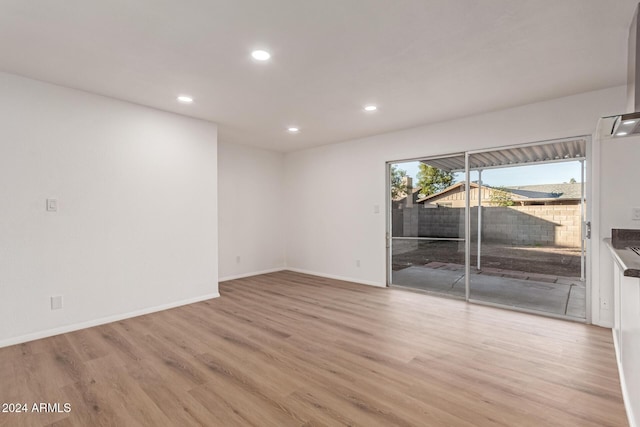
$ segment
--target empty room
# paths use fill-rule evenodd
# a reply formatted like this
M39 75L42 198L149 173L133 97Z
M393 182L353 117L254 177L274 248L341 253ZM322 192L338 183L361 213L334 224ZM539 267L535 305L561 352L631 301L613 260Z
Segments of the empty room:
M640 426L640 38L637 0L547 0L359 0L61 1L5 0L0 7L0 426Z

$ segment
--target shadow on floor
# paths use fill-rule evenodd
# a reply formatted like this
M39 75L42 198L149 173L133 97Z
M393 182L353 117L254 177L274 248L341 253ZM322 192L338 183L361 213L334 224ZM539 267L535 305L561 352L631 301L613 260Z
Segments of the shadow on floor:
M479 272L472 271L470 281L470 295L471 299L569 317L584 320L586 313L586 299L585 284L577 277L573 278L495 269L485 269ZM392 273L392 281L393 285L413 288L463 298L465 294L464 266L458 264L432 263L425 266L412 266Z

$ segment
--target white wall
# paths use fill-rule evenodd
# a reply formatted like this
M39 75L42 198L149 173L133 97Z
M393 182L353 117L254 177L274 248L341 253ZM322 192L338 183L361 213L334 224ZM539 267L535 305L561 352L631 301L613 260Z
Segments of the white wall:
M287 154L285 158L287 206L287 265L292 269L380 286L385 286L385 162L390 161L568 137L594 134L599 117L621 112L625 105L625 87L617 87L480 115ZM594 283L594 292L599 292L598 283ZM380 213L374 213L375 206L380 206ZM598 313L594 313L594 321L598 321ZM360 267L356 267L356 260L360 260Z
M284 217L283 198L284 176L284 154L233 144L219 143L218 148L219 264L220 281L283 269L285 264L284 247Z
M7 74L0 73L0 227L0 346L170 306L217 296L217 129L214 124ZM63 295L63 310L50 310L50 296ZM58 212L45 212L46 198L57 198L59 205Z
M600 238L611 237L611 228L640 228L640 221L632 220L632 208L640 206L640 191L637 186L640 181L640 168L638 164L640 157L640 136L613 138L607 137L601 138L598 149L600 165L599 228ZM613 279L613 261L607 247L598 240L600 259L598 276L601 284L610 284ZM613 288L609 286L602 286L600 295L601 303L601 324L608 326L613 326Z

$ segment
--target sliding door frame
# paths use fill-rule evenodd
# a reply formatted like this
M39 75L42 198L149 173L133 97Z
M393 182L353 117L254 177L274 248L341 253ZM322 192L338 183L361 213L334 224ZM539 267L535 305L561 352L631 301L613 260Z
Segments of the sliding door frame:
M465 232L466 238L465 255L466 259L465 266L465 287L466 301L476 304L509 309L513 311L522 312L590 324L592 320L591 293L592 284L590 267L593 256L590 239L585 238L586 228L586 223L591 221L592 216L591 185L592 175L591 171L592 157L592 139L591 135L579 136L497 147L486 149L472 150L465 152L465 182L470 183L470 157L475 154L479 154L515 148L538 146L581 139L585 141L585 157L544 161L532 163L530 165L536 165L576 161L581 161L582 194L581 205L581 235L582 239L581 264L581 275L585 283L585 319L579 319L574 317L539 311L513 306L485 301L472 298L471 293L470 256L471 242L470 235L471 229L470 186L465 184L466 214ZM585 207L585 200L589 201Z
M386 161L386 212L387 216L386 223L386 266L387 270L386 279L386 287L392 286L392 268L393 240L392 219L393 201L391 198L391 166L394 164L417 161L421 162L430 160L441 159L466 156L464 152L450 154L440 155L391 161ZM416 240L433 241L437 240L458 241L465 241L466 246L466 228L464 238L445 238L447 239L437 238L405 237L401 239L412 240ZM460 299L448 295L434 292L424 291L426 292L457 299ZM412 194L407 196L412 198Z
M591 134L572 137L548 140L467 151L466 152L398 160L386 162L386 203L387 207L386 230L386 244L387 286L392 286L392 257L393 242L391 186L391 165L401 163L415 161L425 161L459 156L464 155L465 161L465 225L465 234L463 239L465 244L465 301L476 304L504 308L514 311L522 312L573 321L591 323L592 319L592 281L591 268L593 257L591 240L585 238L586 224L593 218L592 181L594 177L592 165L593 164L592 139ZM538 164L577 161L581 162L582 193L581 206L581 227L583 246L581 255L583 264L581 273L584 277L585 285L585 320L568 316L532 310L524 308L478 300L471 297L470 281L471 277L471 242L470 175L470 159L471 155L516 148L530 147L576 140L584 140L586 145L585 157L553 160L531 163L530 165ZM454 298L448 295L437 293L438 296ZM419 240L434 240L429 238L412 238Z

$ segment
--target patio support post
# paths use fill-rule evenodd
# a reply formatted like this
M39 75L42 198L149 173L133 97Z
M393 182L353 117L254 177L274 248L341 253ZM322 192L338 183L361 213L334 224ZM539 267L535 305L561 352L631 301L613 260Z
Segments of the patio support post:
M482 169L478 169L478 211L477 232L478 236L477 237L477 269L480 270L481 268L481 243L482 221Z
M471 230L470 225L470 220L471 216L470 211L470 165L469 152L465 152L465 157L465 300L469 302L470 296L470 240L471 242L470 235Z
M580 160L581 170L581 193L580 208L581 236L581 281L585 281L585 236L586 238L585 230L586 232L585 223L585 181L585 168L584 160Z

